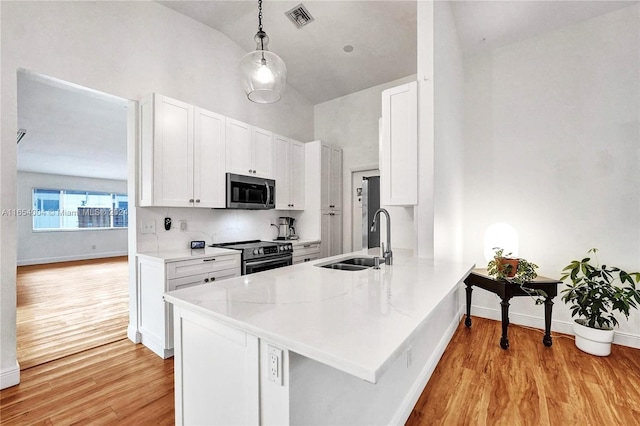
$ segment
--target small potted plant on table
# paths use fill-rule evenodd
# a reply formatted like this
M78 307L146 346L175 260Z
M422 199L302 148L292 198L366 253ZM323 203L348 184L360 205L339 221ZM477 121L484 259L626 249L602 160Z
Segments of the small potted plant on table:
M487 264L487 273L491 276L520 286L523 291L528 294L534 299L536 304L542 304L547 295L543 290L528 288L524 284L531 281L537 277L537 271L538 265L528 261L523 258L515 258L509 253L505 255L504 248L494 247L494 258Z
M570 305L572 318L578 316L574 321L575 344L580 350L594 355L605 356L610 355L614 334L613 327L618 325L618 321L614 315L615 310L621 313L628 319L631 307L637 309L640 302L640 292L634 285L640 281L640 272L628 273L620 268L598 264L596 258L592 264L590 256L580 260L574 260L563 269L562 281L570 279L571 283L563 291L562 301ZM597 249L593 248L588 253L596 254ZM614 284L620 281L620 286Z

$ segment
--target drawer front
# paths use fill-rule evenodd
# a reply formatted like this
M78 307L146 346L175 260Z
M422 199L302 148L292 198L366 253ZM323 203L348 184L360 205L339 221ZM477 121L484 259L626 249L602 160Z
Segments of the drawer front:
M293 256L295 257L299 256L315 254L319 254L320 252L320 244L316 243L315 244L311 244L300 246L294 246L293 249Z
M167 280L167 287L168 291L170 291L202 284L208 281L209 277L206 273L204 274L199 274L181 278L171 279Z
M170 279L185 277L201 274L208 274L208 273L227 269L240 268L240 254L232 254L234 255L210 256L202 258L186 260L174 262L170 262L166 264L167 272L167 278Z
M221 280L241 275L240 266L234 268L189 276L180 278L176 278L167 280L168 291L170 291L193 286Z
M311 261L319 259L319 253L312 253L312 254L296 256L293 257L293 261L292 262L293 264L297 264Z

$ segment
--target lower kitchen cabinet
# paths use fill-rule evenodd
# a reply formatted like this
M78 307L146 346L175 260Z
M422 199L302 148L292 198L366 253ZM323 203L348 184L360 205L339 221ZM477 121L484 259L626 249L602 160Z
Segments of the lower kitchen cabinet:
M337 210L321 210L321 239L322 243L321 248L321 257L327 257L342 254L343 250L342 243L342 218L341 211Z
M300 242L293 242L293 264L297 264L311 261L316 260L320 258L321 245L320 241L302 241Z
M236 251L220 249L215 249L201 255L194 256L188 255L178 256L174 253L168 253L138 254L138 284L140 311L138 328L141 335L141 342L155 353L163 358L173 357L173 312L171 306L164 302L163 296L164 292L209 283L241 275L241 263L240 254Z

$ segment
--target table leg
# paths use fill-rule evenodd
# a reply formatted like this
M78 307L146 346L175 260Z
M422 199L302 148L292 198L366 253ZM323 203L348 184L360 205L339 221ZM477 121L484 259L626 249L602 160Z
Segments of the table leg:
M552 340L550 332L551 330L551 323L552 311L553 301L549 298L545 298L545 334L543 338L543 344L548 347L552 346Z
M471 327L472 323L470 314L471 308L472 284L466 284L466 313L465 326L467 327Z
M509 322L508 314L509 306L509 299L505 298L501 300L502 322L502 336L500 341L500 345L502 349L508 349L509 345L508 337L507 333Z

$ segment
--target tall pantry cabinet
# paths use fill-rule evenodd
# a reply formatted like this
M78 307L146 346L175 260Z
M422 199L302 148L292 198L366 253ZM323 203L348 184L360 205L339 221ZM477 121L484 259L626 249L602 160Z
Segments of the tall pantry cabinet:
M318 216L320 229L321 249L320 257L332 256L343 253L342 198L342 148L320 141L314 141L305 144L306 168L306 207L305 214L310 210L315 209L315 212L308 212Z

